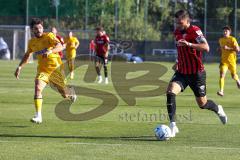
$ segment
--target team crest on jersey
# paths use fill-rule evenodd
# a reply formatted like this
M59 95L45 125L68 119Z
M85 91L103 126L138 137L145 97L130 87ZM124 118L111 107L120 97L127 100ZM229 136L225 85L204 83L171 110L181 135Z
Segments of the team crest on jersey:
M196 31L197 35L203 35L202 31L200 30L198 30Z

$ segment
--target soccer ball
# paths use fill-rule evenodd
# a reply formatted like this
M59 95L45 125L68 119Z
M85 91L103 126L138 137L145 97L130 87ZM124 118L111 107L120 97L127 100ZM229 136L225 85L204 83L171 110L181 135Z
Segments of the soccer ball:
M166 125L160 125L156 127L154 131L155 133L155 137L156 135L157 140L164 141L165 140L169 140L171 136L171 132L170 128Z

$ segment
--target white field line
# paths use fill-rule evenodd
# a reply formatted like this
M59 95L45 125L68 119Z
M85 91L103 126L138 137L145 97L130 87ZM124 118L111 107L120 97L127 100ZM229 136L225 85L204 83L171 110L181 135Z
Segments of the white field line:
M71 145L86 145L101 146L116 146L131 145L129 144L113 144L101 143L103 144L97 143L92 143L76 142L67 142L64 144ZM195 147L189 147L189 148L196 149L205 149L220 150L240 150L240 148L234 147L218 147L202 146L197 146ZM0 140L0 143L10 143L23 142L27 142L25 141L8 141ZM30 142L33 143L49 143L47 142ZM188 148L188 146L181 146L185 148L187 147ZM134 145L136 145L135 143ZM180 147L179 145L178 147Z
M125 144L108 144L104 143L106 144L91 143L75 142L69 142L65 144L76 145L89 145L102 146L116 146L127 145Z

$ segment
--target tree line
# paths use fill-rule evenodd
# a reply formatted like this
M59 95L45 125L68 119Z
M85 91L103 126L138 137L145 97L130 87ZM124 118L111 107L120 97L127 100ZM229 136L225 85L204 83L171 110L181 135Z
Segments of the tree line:
M0 0L1 5L0 16L1 15L0 24L13 24L22 25L26 24L26 14L27 12L26 7L28 4L28 14L29 19L32 17L39 17L44 20L46 27L52 26L54 25L61 29L65 30L69 29L92 30L98 25L102 25L110 36L117 39L140 40L168 40L172 39L172 32L174 28L174 12L179 9L186 9L192 14L193 23L199 25L203 30L204 26L204 14L207 14L208 21L207 22L207 28L209 32L218 32L222 30L220 26L227 25L234 26L235 10L234 6L235 4L235 0L160 0L59 0L59 5L56 6L56 0L29 0L27 5L27 0L16 0L12 1L6 0ZM238 8L237 13L237 20L240 20L240 11ZM15 17L14 21L8 17ZM236 3L240 6L240 0ZM238 26L238 32L240 27Z

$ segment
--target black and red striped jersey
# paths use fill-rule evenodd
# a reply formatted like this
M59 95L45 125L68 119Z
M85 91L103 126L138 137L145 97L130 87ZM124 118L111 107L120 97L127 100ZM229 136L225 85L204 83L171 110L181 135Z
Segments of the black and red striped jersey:
M97 35L95 38L96 55L100 56L104 56L108 51L108 46L106 45L110 42L109 37L105 34L101 36Z
M179 61L177 62L178 68L178 72L182 73L183 74L197 74L195 73L200 72L204 71L204 66L202 60L202 52L192 48L188 46L178 46L177 44L177 50L178 56L177 60ZM202 38L204 38L204 37L200 28L194 25L190 25L186 30L182 30L176 29L174 32L174 34L176 42L181 39L185 39L187 42L194 43L201 43Z

